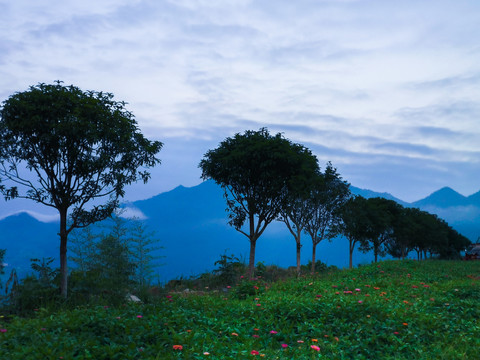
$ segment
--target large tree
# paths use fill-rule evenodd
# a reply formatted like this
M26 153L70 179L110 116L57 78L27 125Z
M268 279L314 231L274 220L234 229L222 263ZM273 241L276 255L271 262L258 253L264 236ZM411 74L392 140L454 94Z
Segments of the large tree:
M212 179L224 189L229 215L229 224L248 238L250 245L249 265L248 274L251 279L254 273L256 243L258 239L270 223L278 217L280 211L287 201L289 189L295 186L315 172L318 166L316 157L302 145L293 143L279 134L271 135L265 127L257 131L249 130L225 139L215 150L209 150L201 161L199 166L202 170L202 176L203 180ZM243 227L246 222L248 227Z
M148 140L140 132L132 113L126 110L124 102L115 101L112 94L108 93L82 90L74 86L64 86L59 81L53 84L39 84L9 97L0 109L0 173L1 191L6 199L19 198L30 199L58 210L60 219L60 243L61 295L67 297L67 241L69 233L76 228L86 226L109 217L124 194L125 186L139 180L148 181L150 175L146 168L156 165L161 161L155 157L162 147L162 142Z
M310 215L307 219L305 226L306 232L310 235L312 242L312 254L311 269L312 275L315 271L316 255L316 247L323 239L331 239L338 235L340 230L339 227L341 220L341 212L343 205L347 202L351 195L348 182L344 181L340 175L330 162L328 162L324 172L319 174L312 189L308 202L308 207L311 211Z

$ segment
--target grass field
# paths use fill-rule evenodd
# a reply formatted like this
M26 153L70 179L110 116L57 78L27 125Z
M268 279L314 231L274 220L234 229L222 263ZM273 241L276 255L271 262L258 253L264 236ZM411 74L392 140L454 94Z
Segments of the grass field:
M350 270L343 270L310 278L292 279L271 283L245 281L232 285L227 292L182 292L166 294L152 304L126 304L120 307L98 306L55 311L39 309L32 318L8 318L0 315L0 359L410 359L480 359L480 262L444 261L419 261L387 261Z

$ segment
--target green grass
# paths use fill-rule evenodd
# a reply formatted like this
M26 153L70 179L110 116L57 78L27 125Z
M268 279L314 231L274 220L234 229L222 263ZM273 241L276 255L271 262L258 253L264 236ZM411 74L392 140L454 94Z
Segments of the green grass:
M39 308L33 318L0 318L0 342L0 359L271 359L480 359L480 262L442 261L388 261L351 270L345 270L312 278L292 279L270 284L245 282L227 293L187 294L173 293L154 304L137 305L131 304L119 307L98 306L51 312ZM241 299L243 293L253 285L258 286L257 294ZM319 351L312 349L311 345L320 347ZM174 345L181 345L181 349L174 349Z

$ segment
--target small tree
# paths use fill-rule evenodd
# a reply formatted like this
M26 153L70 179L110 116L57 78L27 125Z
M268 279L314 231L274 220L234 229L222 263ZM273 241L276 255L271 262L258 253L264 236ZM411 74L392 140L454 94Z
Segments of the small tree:
M150 174L139 169L153 166L161 162L155 156L161 149L163 143L147 140L139 131L133 115L125 109L125 103L114 101L111 93L89 91L85 92L74 86L64 86L59 82L51 85L39 84L24 92L16 93L7 99L0 110L0 184L0 190L7 199L26 198L56 209L60 218L60 247L61 295L67 297L67 241L69 233L75 228L84 227L108 217L117 206L119 198L123 197L125 186L139 180L148 181ZM107 199L104 203L87 206L93 201ZM17 185L26 190L22 193ZM67 225L68 215L71 221Z
M301 271L301 235L304 231L313 215L313 211L311 205L311 197L315 190L315 185L323 178L318 169L314 169L317 170L308 176L310 177L295 182L287 194L287 198L284 205L281 209L279 219L280 221L284 222L288 229L295 239L296 245L296 268L297 276L299 276Z
M364 245L368 238L368 234L367 230L369 225L367 201L363 196L355 196L347 201L342 208L341 212L342 220L339 226L341 233L346 237L349 242L349 267L353 268L353 254L356 244Z
M286 201L288 191L296 180L308 177L317 167L317 161L310 151L301 145L293 143L285 138L279 133L274 136L270 135L266 127L256 131L247 131L243 134L238 134L223 141L217 149L209 150L204 156L199 165L202 170L202 176L203 180L212 179L224 189L229 215L229 224L248 238L250 245L249 265L248 272L249 278L253 278L255 262L255 251L257 241L270 223L277 218ZM243 227L247 222L247 230Z
M378 262L378 256L385 256L387 249L387 244L395 237L395 221L401 214L401 206L397 202L379 197L371 198L366 200L368 223L367 227L368 237L368 242L363 243L360 249L365 252L373 250L374 254L374 262Z
M154 252L163 248L155 245L160 241L154 237L154 232L148 232L146 225L144 222L137 219L132 219L133 225L129 238L129 248L131 255L132 263L136 266L136 271L134 275L134 282L142 287L150 284L153 279L154 269L160 265L154 262L162 257L160 256L153 255Z
M322 240L334 238L339 232L339 226L341 219L341 209L350 196L349 184L343 180L331 163L328 162L325 171L317 177L308 203L311 213L307 220L305 227L306 231L311 237L313 246L312 250L311 273L315 273L316 255L316 247Z

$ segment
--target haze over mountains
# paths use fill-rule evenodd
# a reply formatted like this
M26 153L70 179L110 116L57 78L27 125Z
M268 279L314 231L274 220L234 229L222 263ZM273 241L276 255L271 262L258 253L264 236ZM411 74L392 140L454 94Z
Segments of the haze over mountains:
M232 254L242 259L247 259L249 244L247 238L228 225L222 189L212 181L208 181L189 188L181 186L148 199L125 204L128 213L145 219L148 229L155 232L154 236L163 248L159 254L165 257L159 261L165 264L158 268L160 282L183 276L197 275L214 268L214 263L223 253ZM29 271L29 258L54 257L58 259L58 222L42 222L25 213L19 213L0 220L0 248L7 248L5 262L9 264L8 268L17 268L20 275ZM466 197L447 187L440 189L424 199L411 203L407 203L387 193L380 193L351 186L352 193L369 198L378 196L394 200L405 206L413 206L438 215L449 223L455 229L475 242L480 234L480 192ZM256 261L287 267L295 265L295 241L283 223L273 222L267 229L257 243ZM317 258L331 266L348 267L348 245L346 239L338 238L331 242L322 241L317 248ZM303 235L302 263L306 264L310 258L312 249L311 240L307 235ZM357 251L354 255L354 264L367 263L373 260L372 254L364 254Z

